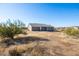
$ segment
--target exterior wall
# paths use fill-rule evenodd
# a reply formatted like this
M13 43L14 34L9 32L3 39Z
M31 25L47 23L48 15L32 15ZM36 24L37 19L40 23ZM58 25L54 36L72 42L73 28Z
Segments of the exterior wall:
M54 31L54 28L52 27L31 27L32 29L30 30L35 31Z
M41 27L41 31L47 31L47 27Z
M32 27L32 31L40 31L40 27Z
M28 27L29 32L30 31L54 31L54 27L32 27L30 24Z
M28 29L30 31L32 31L32 28L29 24Z

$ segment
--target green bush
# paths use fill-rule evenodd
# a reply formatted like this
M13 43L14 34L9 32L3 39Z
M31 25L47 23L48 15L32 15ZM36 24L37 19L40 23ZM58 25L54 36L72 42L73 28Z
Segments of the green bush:
M74 28L68 28L64 30L64 34L65 33L68 35L74 36L78 36L79 34L79 30Z
M8 21L4 23L0 23L0 36L3 37L8 37L12 39L14 38L14 36L23 32L22 29L23 26L24 28L24 25L21 21L17 20L19 21L14 21L8 20Z

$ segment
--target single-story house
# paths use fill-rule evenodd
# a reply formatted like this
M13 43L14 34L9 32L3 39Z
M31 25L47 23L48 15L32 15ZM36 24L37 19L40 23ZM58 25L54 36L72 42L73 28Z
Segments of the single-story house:
M79 29L79 26L71 26L75 29Z
M31 23L28 25L28 29L31 31L54 31L54 27L50 25L37 23Z

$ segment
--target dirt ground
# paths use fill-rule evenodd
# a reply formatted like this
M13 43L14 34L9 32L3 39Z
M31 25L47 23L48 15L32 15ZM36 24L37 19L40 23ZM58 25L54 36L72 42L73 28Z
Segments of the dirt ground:
M28 46L33 46L35 42L36 44L37 42L42 45L48 48L46 51L50 53L50 56L79 56L79 39L74 39L76 38L73 39L65 36L63 33L59 32L28 32L28 34L26 35L21 35L23 34L16 36L19 37L15 40L17 43L18 44L14 45L9 44L11 45L5 48L2 48L1 46L0 51L0 55L3 55L2 53L4 52L4 56L5 55L8 55L8 50L15 49L13 48L17 47L19 52L20 51L26 50L27 46L30 47ZM40 48L39 49L40 51Z
M38 37L43 38L44 38L44 40L40 40L40 41L45 43L45 47L46 45L49 49L50 47L49 51L51 54L52 55L56 55L61 56L65 55L66 56L76 56L74 55L79 56L79 40L77 39L66 38L61 32L31 32L27 35L30 36Z

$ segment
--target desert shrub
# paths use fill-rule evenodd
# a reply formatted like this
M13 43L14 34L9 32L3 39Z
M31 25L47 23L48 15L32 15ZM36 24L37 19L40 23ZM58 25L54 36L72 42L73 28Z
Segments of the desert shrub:
M43 46L34 46L36 47L31 47L27 49L26 54L28 52L29 55L36 56L44 56L49 54L46 52L47 48Z
M42 43L37 43L35 44L37 45L33 46L27 48L25 53L23 54L26 56L47 56L51 54L48 52L48 48L43 45L40 44Z
M48 50L47 47L43 46L45 45L42 45L38 44L40 45L37 44L35 45L23 46L17 46L11 49L10 47L9 54L12 56L42 56L51 55L46 51Z
M22 52L23 53L26 51L23 49L19 48L19 50L16 46L14 49L9 50L9 54L12 56L22 56Z
M17 50L15 48L14 50L10 50L9 53L11 56L21 56L21 53L17 52Z
M17 21L13 21L13 22L10 20L8 20L8 21L4 23L0 23L0 36L3 37L8 37L12 39L13 39L15 35L22 33L23 33L22 28L23 26L24 28L24 24L20 21L19 20Z
M79 34L79 30L74 28L68 28L64 30L64 34L65 33L68 35L74 36L78 36Z

